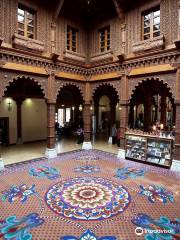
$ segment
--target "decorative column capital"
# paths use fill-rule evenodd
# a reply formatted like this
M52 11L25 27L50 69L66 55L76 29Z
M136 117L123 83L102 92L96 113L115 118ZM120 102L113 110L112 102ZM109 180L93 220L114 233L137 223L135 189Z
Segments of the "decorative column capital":
M53 77L55 77L56 71L56 70L48 68L49 67L45 67L45 70L48 75L48 76Z

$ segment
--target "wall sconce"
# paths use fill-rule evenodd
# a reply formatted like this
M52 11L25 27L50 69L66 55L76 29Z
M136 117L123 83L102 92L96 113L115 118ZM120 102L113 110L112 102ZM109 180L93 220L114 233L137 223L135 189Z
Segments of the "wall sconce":
M161 122L160 127L160 129L163 130L164 126Z
M79 111L82 111L83 109L82 105L79 105Z
M93 106L91 104L90 108L91 112L93 110Z
M74 105L72 108L73 112L75 109Z
M121 112L122 108L121 105L120 104L118 108Z
M7 98L8 111L11 111L12 109L12 99L11 98Z
M154 130L152 131L156 131L156 125L153 125L152 129Z

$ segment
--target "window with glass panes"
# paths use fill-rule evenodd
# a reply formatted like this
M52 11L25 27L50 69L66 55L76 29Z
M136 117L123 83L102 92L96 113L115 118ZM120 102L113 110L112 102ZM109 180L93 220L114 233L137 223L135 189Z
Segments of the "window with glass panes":
M109 50L110 50L110 26L106 27L105 27L99 30L99 34L100 46L100 51L103 52Z
M156 8L156 9L146 12L143 15L143 40L151 39L155 37L160 36L160 8Z
M67 50L69 50L75 52L77 51L77 33L78 33L77 29L74 28L70 26L67 26L67 45L66 43Z
M34 39L35 37L35 13L32 11L20 5L18 7L17 21L18 19L18 34L28 38L30 38Z

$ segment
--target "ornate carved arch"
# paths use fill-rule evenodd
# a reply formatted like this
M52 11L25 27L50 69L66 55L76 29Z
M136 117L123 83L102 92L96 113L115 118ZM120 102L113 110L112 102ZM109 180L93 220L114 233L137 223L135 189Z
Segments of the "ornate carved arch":
M29 79L37 83L41 90L44 95L44 98L47 98L47 83L46 79L42 77L29 75L25 74L19 74L7 72L0 72L0 98L2 98L4 96L5 92L10 84L16 81L16 80L24 78L25 79Z
M75 86L79 91L82 97L83 101L85 101L85 95L84 97L85 89L85 84L83 83L75 82L71 81L67 81L57 80L56 78L55 83L55 98L57 101L57 97L62 88L66 86Z
M100 82L92 83L91 92L91 96L93 100L93 98L95 93L98 88L102 86L106 86L104 85L112 87L115 91L118 97L118 100L120 100L120 93L119 95L120 89L120 82L118 79L117 81L107 82Z
M136 89L142 84L147 81L157 81L161 83L166 86L166 87L169 91L172 96L173 99L175 99L175 82L171 81L171 82L164 79L160 79L160 77L153 77L149 78L150 77L143 79L138 80L140 79L135 80L133 79L132 78L131 83L129 87L129 99L131 100L132 97Z

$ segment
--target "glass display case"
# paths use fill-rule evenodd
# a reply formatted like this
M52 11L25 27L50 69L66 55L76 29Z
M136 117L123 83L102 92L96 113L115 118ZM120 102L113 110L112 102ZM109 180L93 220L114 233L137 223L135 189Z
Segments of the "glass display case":
M147 161L154 163L156 163L162 165L169 166L171 165L172 141L168 139L169 140L154 138L148 138L147 141Z
M125 156L128 158L130 158L138 160L145 161L146 159L146 138L138 136L128 135L126 137L126 149Z
M147 163L154 164L166 167L170 167L172 163L173 138L162 138L155 136L150 136L130 134L126 133L125 151L125 155L126 159L142 161Z

